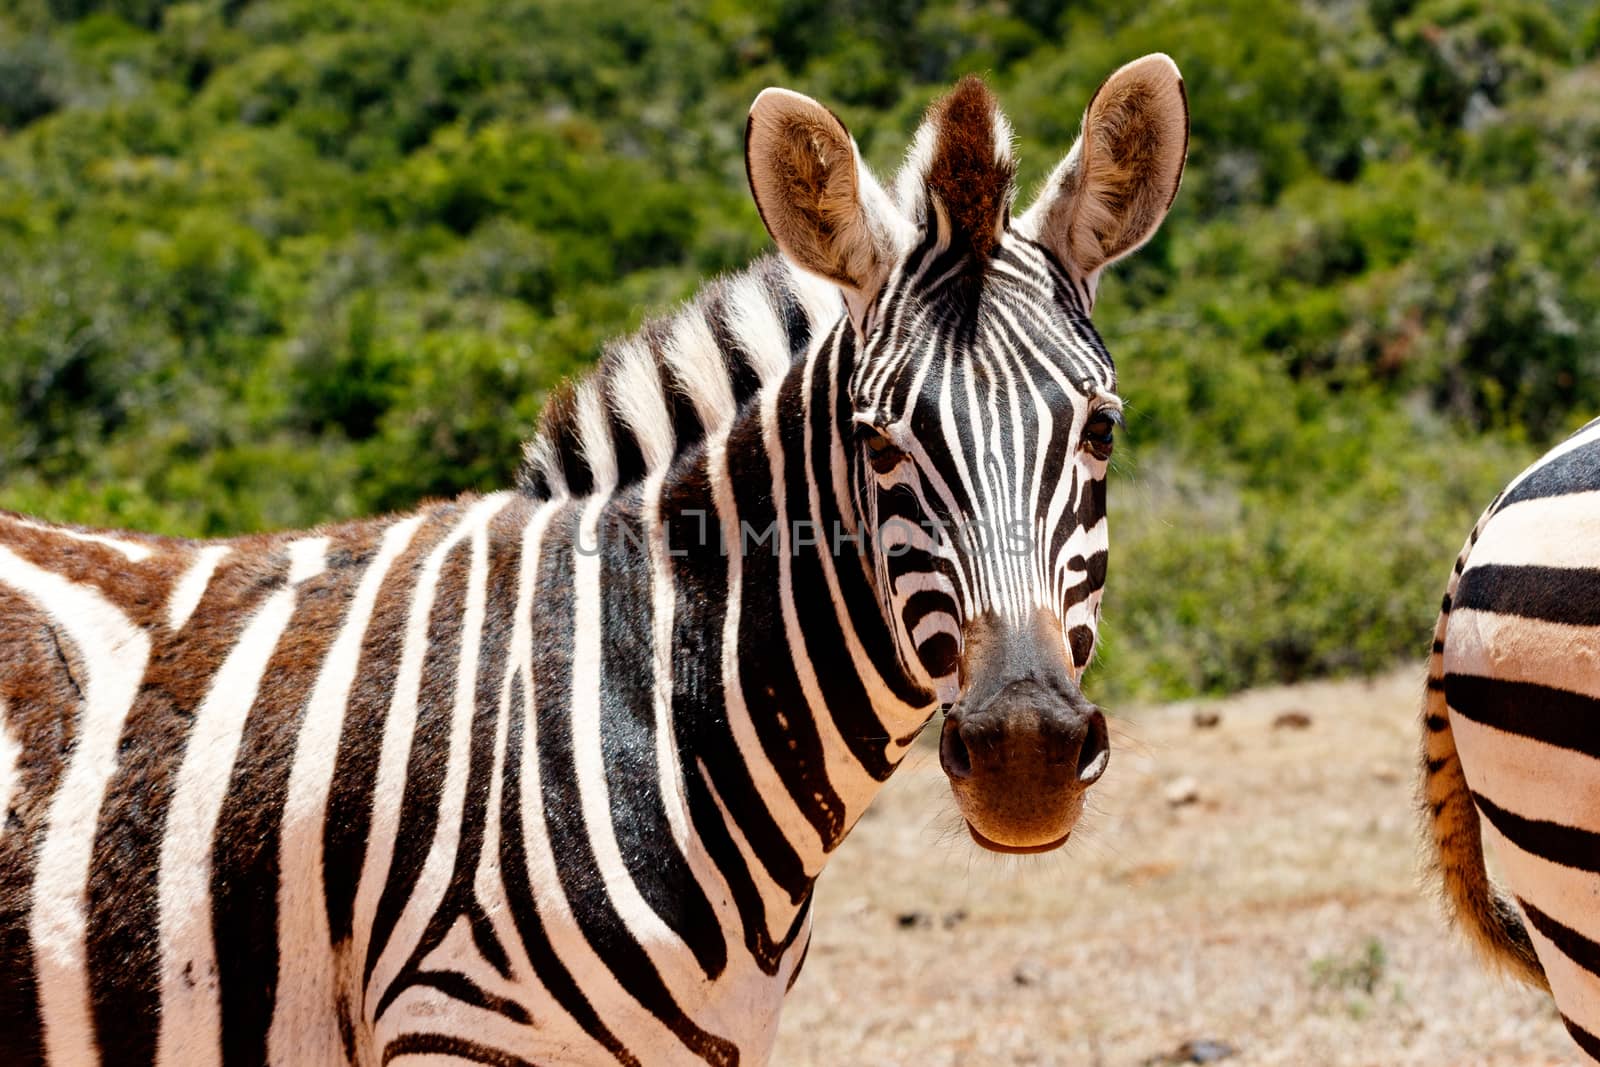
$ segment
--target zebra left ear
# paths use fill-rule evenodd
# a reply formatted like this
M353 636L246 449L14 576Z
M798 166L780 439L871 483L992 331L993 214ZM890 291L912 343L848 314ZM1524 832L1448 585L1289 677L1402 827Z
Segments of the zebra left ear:
M853 320L859 325L866 308L881 288L902 251L909 246L908 224L861 161L853 140L838 117L813 99L786 89L768 88L758 96L751 109L746 132L746 169L752 193L764 224L786 258L799 267L835 283L842 290Z
M1047 181L1037 200L1017 222L1015 230L1050 247L1092 300L1101 268L1136 250L1152 236L1164 218L1178 190L1186 159L1189 128L1187 101L1180 72L1169 56L1157 52L1124 65L1104 81L1090 102L1077 143Z

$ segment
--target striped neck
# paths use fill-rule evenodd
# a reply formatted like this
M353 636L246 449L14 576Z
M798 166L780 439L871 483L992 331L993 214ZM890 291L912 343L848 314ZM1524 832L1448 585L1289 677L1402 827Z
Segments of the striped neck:
M854 333L841 319L780 382L772 383L725 432L710 439L702 454L648 483L637 503L621 497L617 508L636 511L650 538L659 678L670 678L670 691L659 694L670 717L685 810L709 856L724 873L741 872L729 881L758 959L773 955L793 934L779 916L799 916L817 874L903 756L933 709L932 698L904 673L861 554L846 468L851 412L842 395L855 351Z

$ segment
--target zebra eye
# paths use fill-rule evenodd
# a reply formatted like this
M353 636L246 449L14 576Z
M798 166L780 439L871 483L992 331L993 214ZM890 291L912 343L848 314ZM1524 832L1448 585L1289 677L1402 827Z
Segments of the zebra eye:
M1113 409L1101 409L1091 415L1084 431L1084 444L1091 454L1101 460L1108 460L1113 452L1115 426L1121 423L1121 415Z
M859 436L862 448L870 465L877 474L886 474L893 470L906 456L905 452L894 444L886 435L870 427L862 427Z

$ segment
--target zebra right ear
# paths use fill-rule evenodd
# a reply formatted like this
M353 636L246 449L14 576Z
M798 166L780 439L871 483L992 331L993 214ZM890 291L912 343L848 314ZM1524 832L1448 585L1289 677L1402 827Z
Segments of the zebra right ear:
M852 319L859 325L861 316L908 245L909 224L859 158L855 144L839 118L813 99L788 90L769 87L757 97L750 112L746 133L746 169L754 200L765 226L786 258L802 269L833 282L843 290Z

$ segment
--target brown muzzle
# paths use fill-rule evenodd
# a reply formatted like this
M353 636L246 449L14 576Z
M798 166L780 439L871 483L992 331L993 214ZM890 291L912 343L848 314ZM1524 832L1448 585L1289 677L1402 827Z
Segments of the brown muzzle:
M1104 773L1110 755L1104 714L1084 698L1068 671L1067 653L1054 617L1041 611L1023 627L989 616L970 624L963 654L963 696L946 714L940 745L941 762L972 837L982 846L1001 852L1043 852L1065 843L1081 812L1086 791Z

